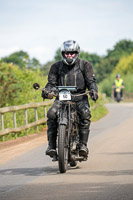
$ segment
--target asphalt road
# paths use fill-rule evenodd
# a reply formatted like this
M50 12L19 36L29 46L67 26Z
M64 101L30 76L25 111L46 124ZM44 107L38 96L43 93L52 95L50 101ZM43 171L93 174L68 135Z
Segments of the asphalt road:
M92 123L90 136L88 145L90 152L89 157L87 162L79 163L76 168L69 168L66 174L60 174L58 168L58 163L53 163L50 158L44 155L44 150L47 146L47 144L38 143L37 146L26 150L5 163L0 165L0 200L66 200L70 199L77 200L133 200L133 123L133 103L123 103L117 104L107 104L107 108L109 109L109 114L98 122ZM7 156L7 151L2 151L3 155ZM31 145L29 141L28 146ZM11 148L10 153L13 152Z

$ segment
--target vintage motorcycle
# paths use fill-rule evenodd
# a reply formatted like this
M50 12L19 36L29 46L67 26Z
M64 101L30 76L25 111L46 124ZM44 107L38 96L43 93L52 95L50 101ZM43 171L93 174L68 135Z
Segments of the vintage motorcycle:
M86 161L88 157L83 157L79 156L79 150L80 146L79 139L79 131L78 127L79 119L76 109L76 104L72 100L73 97L85 95L90 92L88 91L82 94L74 95L70 92L76 92L78 87L74 86L59 86L58 85L56 94L52 92L48 94L48 99L52 99L53 97L58 95L60 103L60 107L57 114L58 118L57 138L57 155L53 155L52 161L58 161L59 169L60 173L65 173L68 167L69 163L71 167L75 167L77 164L77 162ZM39 84L38 83L34 83L33 85L34 89L39 89L47 91L45 90L47 89L41 89Z

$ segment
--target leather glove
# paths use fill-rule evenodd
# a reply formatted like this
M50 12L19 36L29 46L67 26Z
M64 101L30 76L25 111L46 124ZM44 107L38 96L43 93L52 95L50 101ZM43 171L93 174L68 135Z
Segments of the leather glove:
M48 91L43 90L41 96L43 99L49 98L48 97Z
M43 98L43 100L48 99L53 99L54 93L55 92L51 91L44 90L44 92L43 90L41 95Z
M98 99L98 95L96 91L92 90L91 89L90 95L92 100L95 101Z
M55 87L54 86L51 90L51 93L52 91L55 95L58 94L58 89Z

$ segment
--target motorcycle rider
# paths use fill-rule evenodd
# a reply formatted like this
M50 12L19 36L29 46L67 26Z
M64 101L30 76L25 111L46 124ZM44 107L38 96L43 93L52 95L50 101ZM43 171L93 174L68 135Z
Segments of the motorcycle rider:
M121 93L120 91L121 97L122 100L123 98L123 88L125 88L125 86L123 81L124 80L120 78L120 74L118 74L117 73L116 78L114 81L112 86L113 90L114 98L116 98L116 88L121 88Z
M79 59L80 48L77 42L73 40L68 40L63 43L61 48L62 60L53 64L50 69L48 76L48 82L45 87L49 92L56 91L56 86L62 86L66 85L68 86L72 86L76 85L77 87L77 92L73 94L75 94L84 93L87 87L89 91L93 91L90 93L91 97L95 102L98 98L98 90L95 77L91 63L87 61ZM76 97L72 100L77 103L76 104L76 108L79 115L79 141L81 145L80 146L79 155L84 157L87 156L88 152L87 143L89 134L90 120L91 116L89 106L88 97L89 96L85 95L84 96ZM47 114L47 122L48 130L47 128L48 143L48 147L46 151L46 155L48 155L52 157L53 155L57 154L56 149L57 126L57 112L60 105L58 98L56 98L53 105L51 107L48 111ZM44 99L47 98L47 94L43 91L42 96ZM80 69L83 68L83 70Z

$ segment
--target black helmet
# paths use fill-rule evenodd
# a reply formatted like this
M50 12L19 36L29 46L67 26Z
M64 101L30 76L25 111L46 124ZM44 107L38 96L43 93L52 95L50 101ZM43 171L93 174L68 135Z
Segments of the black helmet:
M117 73L116 78L120 78L120 74L118 74Z
M61 50L62 57L65 64L69 65L73 65L77 59L79 55L80 49L80 48L77 42L73 40L67 40L69 41L65 41L62 45ZM64 55L66 54L70 53L68 52L73 53L76 55L72 58L68 58Z

